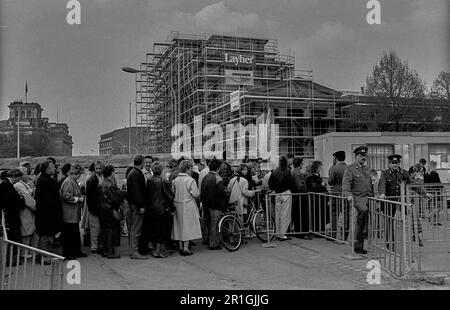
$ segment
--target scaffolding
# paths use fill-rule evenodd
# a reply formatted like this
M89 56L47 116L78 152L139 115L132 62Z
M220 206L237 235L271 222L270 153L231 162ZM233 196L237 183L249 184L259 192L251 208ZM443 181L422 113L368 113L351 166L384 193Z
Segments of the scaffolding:
M136 75L136 116L138 149L140 153L169 153L174 139L171 135L172 127L176 124L186 124L192 131L194 127L194 117L200 116L204 127L208 124L218 124L224 128L228 124L239 124L246 125L256 121L258 117L272 113L275 123L279 125L280 153L313 157L313 136L337 130L343 117L342 107L349 103L340 99L341 93L313 82L313 72L306 70L295 70L295 56L279 54L278 40L208 34L198 35L182 34L173 31L164 43L154 43L152 51L146 54L146 60L140 66L141 73ZM232 63L225 61L225 54L251 58L251 63ZM230 104L230 93L240 90L239 108L233 110ZM251 77L246 80L230 79L230 73L247 74ZM203 137L199 141L207 139Z

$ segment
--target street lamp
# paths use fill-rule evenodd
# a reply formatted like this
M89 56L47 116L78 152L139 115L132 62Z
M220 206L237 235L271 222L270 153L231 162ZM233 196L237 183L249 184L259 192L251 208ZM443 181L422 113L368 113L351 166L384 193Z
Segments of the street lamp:
M173 99L176 104L176 109L180 109L179 108L179 98L176 93L174 89L172 84L168 82L166 78L162 76L160 76L146 70L139 70L134 68L128 67L122 67L122 71L133 74L142 73L149 76L156 78L161 78L170 88L171 93ZM175 112L177 117L177 121L179 124L179 118L180 114L177 110Z
M171 83L168 83L167 79L165 77L156 75L156 74L150 72L145 70L139 70L134 68L128 67L122 67L122 71L129 73L133 73L134 74L139 73L143 73L150 76L157 78L162 78L170 87L172 94L173 97L178 104L178 99L175 91Z

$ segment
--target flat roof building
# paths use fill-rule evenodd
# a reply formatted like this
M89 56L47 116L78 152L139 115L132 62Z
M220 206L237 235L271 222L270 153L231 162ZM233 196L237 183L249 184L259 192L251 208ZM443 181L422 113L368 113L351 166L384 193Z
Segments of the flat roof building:
M367 165L370 169L374 169L380 171L388 168L388 163L387 156L394 154L398 154L402 156L402 168L407 170L423 157L427 162L434 161L437 163L437 169L443 183L450 183L450 132L341 132L334 132L314 137L314 143L315 159L323 162L323 175L327 176L328 171L332 164L332 154L337 151L342 150L346 152L346 160L347 164L353 163L354 159L353 151L357 146L364 145L368 146Z
M127 128L123 128L114 130L105 134L101 134L99 144L99 155L104 156L131 154L136 154L137 150L136 147L137 127L131 127L131 131L128 126ZM129 137L131 133L131 150L129 147Z

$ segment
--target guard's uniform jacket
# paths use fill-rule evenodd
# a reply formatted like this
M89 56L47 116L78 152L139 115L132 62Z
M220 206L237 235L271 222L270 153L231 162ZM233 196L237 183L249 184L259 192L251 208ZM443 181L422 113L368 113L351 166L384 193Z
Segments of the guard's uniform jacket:
M405 181L407 183L412 183L409 174L406 170L402 169L396 170L389 169L391 168L382 171L378 187L379 194L383 194L388 197L398 197L401 195L400 186L402 181Z
M379 194L383 194L392 198L389 200L399 200L401 193L401 182L405 181L406 184L417 184L411 177L407 171L403 169L395 170L389 168L383 171L382 171L379 183ZM427 192L419 183L418 186L411 187L414 191L421 195L426 195Z
M361 207L366 207L368 202L368 197L373 196L373 189L371 180L367 166L362 166L356 163L349 165L345 168L342 184L342 193L344 197L353 196L354 198L354 205L357 209L361 209Z

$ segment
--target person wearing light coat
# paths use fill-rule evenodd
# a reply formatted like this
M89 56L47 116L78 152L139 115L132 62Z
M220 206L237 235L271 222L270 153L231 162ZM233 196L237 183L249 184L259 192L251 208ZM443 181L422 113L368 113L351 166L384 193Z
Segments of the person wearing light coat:
M79 226L81 218L81 210L84 200L78 181L84 169L81 165L76 164L71 167L70 174L63 182L60 190L60 194L62 206L62 232L63 256L70 260L80 257L86 257L86 254L81 251L81 238Z
M172 240L178 240L180 248L179 250L181 255L185 256L194 254L189 249L189 241L202 238L202 234L200 225L198 208L195 200L199 195L199 191L195 181L190 175L193 165L189 160L183 160L179 165L180 172L176 178L172 181L172 188L175 196L174 199L174 205L176 209L173 219Z
M14 184L14 187L18 193L18 194L22 196L24 200L25 208L20 210L20 219L21 223L20 230L22 238L22 243L29 246L37 248L38 244L38 238L36 233L35 216L36 206L36 202L33 197L33 189L26 183L28 180L28 176L26 167L22 167L17 168L24 174L18 182Z
M230 192L230 202L236 202L236 210L241 217L248 212L248 198L255 197L255 191L249 190L249 185L248 181L246 177L249 172L249 168L248 168L247 164L241 164L238 170L238 173L233 176L230 181L228 185L228 189ZM236 184L239 186L235 188Z

